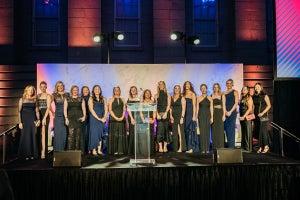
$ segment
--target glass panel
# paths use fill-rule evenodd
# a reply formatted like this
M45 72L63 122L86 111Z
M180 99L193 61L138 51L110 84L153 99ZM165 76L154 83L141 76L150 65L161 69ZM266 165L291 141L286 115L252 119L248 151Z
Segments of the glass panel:
M131 165L142 164L142 163L151 164L155 165L155 160L150 158L151 150L151 146L150 141L151 139L150 134L150 125L149 121L150 113L156 110L156 104L138 103L128 103L127 105L127 109L132 112L134 113L135 119L134 148L134 159L131 159L130 162Z

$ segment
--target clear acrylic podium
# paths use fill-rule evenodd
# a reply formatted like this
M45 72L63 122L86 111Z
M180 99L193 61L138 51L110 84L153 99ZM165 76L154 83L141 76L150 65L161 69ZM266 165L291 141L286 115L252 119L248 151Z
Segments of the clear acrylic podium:
M135 117L134 116L135 121L134 138L134 159L130 159L130 166L145 165L156 165L155 159L151 159L150 157L151 153L151 140L150 134L154 134L150 132L150 124L149 122L150 112L156 110L156 104L152 103L151 104L147 103L128 103L127 106L128 111L130 111Z

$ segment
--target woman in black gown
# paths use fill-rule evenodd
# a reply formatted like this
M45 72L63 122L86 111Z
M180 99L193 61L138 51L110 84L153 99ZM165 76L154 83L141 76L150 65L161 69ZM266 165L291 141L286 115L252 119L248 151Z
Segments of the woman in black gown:
M212 134L212 147L213 149L220 148L224 148L224 141L225 139L224 135L224 131L225 111L226 113L225 104L225 98L221 93L221 88L219 83L214 83L213 88L213 94L211 95L213 102L213 115Z
M258 153L268 153L270 149L269 148L269 144L268 125L268 121L264 121L260 119L268 116L268 112L271 108L271 105L269 97L263 90L263 88L261 84L260 83L256 83L254 87L255 92L253 96L252 95L254 106L254 112L256 119L255 117L254 124L254 135L258 135L259 137L259 148L257 152Z
M244 86L242 89L241 93L241 97L239 105L240 118L241 132L242 139L241 140L241 145L242 149L248 152L251 152L252 150L252 121L246 119L246 116L250 114L253 114L253 102L252 98L250 94L250 90L248 86Z
M38 127L38 136L40 141L40 145L41 159L43 159L47 156L48 150L48 132L49 122L50 120L49 113L51 105L52 97L51 95L47 93L47 83L43 81L40 83L40 87L41 93L38 94L38 104L40 115L40 117L42 121L41 126Z
M83 144L82 149L84 154L87 154L89 152L88 149L89 144L89 140L90 118L90 114L89 110L88 101L90 97L90 91L88 86L83 86L81 89L81 97L84 99L86 107L86 119L82 124L82 143Z
M82 122L84 122L86 118L86 107L85 102L83 98L79 97L79 90L78 86L72 86L70 92L70 97L66 98L64 104L64 109L65 123L67 127L68 125L67 144L67 150L82 150Z
M171 119L172 126L173 140L173 151L181 152L186 151L186 143L184 129L184 118L186 106L186 102L184 97L182 97L180 85L175 85L173 91L173 95L171 99L170 119Z
M18 159L27 159L25 160L32 159L37 159L38 157L38 148L36 138L36 127L40 126L40 118L37 101L36 90L33 86L30 85L25 87L24 92L22 98L20 98L19 103L19 113L18 117L19 119L19 123L18 125L21 131L21 135L20 140L18 151Z
M197 109L198 123L200 131L200 147L201 153L209 153L210 151L210 126L213 122L213 102L211 96L207 96L207 86L206 84L202 84L201 83L200 88L202 94L197 98Z
M126 135L126 122L125 118L126 108L126 104L124 98L121 98L121 90L119 86L115 86L113 89L113 97L110 98L108 104L108 109L110 114L109 119L109 126L108 131L109 129L108 138L108 154L127 154L128 150L128 145Z
M157 129L157 140L159 147L159 152L168 152L167 145L169 141L168 142L169 135L168 137L169 131L168 125L169 119L169 114L171 99L170 95L168 92L164 81L159 81L158 84L157 89L157 93L155 96L155 102L157 102Z

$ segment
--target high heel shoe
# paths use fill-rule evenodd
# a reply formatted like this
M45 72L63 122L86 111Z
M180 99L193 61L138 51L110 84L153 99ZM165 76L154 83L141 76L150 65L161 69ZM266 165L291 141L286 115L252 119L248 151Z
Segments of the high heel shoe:
M257 152L257 153L261 153L262 152L262 148L260 147Z
M94 151L93 149L92 154L94 156L98 156L98 155L95 149Z
M260 153L264 153L264 154L269 152L270 150L269 146L265 146L263 151Z
M193 153L193 149L189 149L191 150L186 151L186 153Z

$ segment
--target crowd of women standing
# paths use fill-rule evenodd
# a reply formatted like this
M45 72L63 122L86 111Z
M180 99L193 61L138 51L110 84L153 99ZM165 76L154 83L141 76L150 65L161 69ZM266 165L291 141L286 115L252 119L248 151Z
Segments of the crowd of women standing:
M154 96L149 88L141 92L144 94L139 94L136 86L129 87L128 99L124 99L121 94L121 88L117 86L113 87L112 97L107 100L103 95L100 85L94 85L91 91L88 86L82 86L80 95L79 87L75 85L71 87L70 92L66 92L63 81L58 81L52 94L47 93L47 83L42 81L39 86L41 93L37 94L35 86L28 86L24 89L24 93L19 102L19 126L21 133L18 155L19 159L43 159L47 157L49 118L51 113L54 118L53 124L54 128L53 147L54 151L81 150L83 154L90 154L96 156L106 154L127 154L132 155L134 151L134 132L137 118L142 119L144 123L148 123L150 128L151 153L157 152L161 153L170 151L191 153L195 152L210 153L212 149L227 147L235 148L235 133L236 119L239 111L242 137L241 148L246 151L252 152L252 137L259 138L259 146L257 153L269 153L269 138L267 130L267 114L271 107L268 95L264 93L262 85L258 82L254 87L254 94L250 96L250 88L246 86L242 88L240 98L238 91L233 88L234 84L233 79L227 79L226 84L226 90L221 92L220 83L214 83L211 95L207 94L208 88L206 84L201 84L199 90L201 94L197 96L193 85L190 81L186 81L183 86L175 85L171 96L164 81L158 81L157 90ZM156 104L156 109L150 112L146 122L142 113L140 115L127 109L127 105L136 103ZM252 122L255 126L252 132Z

